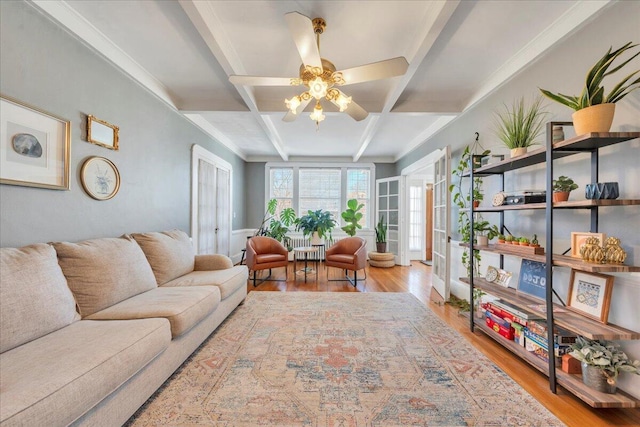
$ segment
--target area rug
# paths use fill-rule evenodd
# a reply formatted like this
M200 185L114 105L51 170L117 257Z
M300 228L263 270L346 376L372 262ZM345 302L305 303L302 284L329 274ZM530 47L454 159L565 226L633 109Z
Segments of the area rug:
M377 426L559 426L564 425L523 389L414 297L406 293L303 293L251 292L245 301L139 411L129 421L130 426L321 426L326 427Z

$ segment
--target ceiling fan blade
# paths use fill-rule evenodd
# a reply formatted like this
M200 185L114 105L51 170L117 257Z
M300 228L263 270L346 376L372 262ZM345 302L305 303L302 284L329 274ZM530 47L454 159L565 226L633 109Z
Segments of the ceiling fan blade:
M249 86L290 86L292 78L282 77L271 77L251 76L229 75L229 81L233 84L237 84Z
M351 68L340 71L342 74L346 85L388 78L403 75L406 73L408 66L407 60L403 57L397 57L391 59Z
M345 111L344 112L349 115L355 120L357 121L361 121L365 119L370 114L359 105L355 102L351 101L349 105Z
M294 114L290 111L289 110L285 116L284 116L282 120L286 122L292 122L296 120L301 114L306 107L310 102L311 98L307 100L302 100L300 105L296 108L296 114Z
M311 19L297 12L291 12L284 15L303 63L305 65L322 68L321 60Z

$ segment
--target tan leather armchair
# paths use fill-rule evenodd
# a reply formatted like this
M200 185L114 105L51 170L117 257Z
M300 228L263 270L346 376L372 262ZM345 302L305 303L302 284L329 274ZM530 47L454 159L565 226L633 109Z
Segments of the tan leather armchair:
M365 269L367 256L366 243L363 239L356 237L349 237L340 240L326 250L325 257L325 263L327 267L335 267L345 270L345 279L337 279L340 280L346 280L355 286L357 285L357 270ZM348 274L349 270L354 272L353 280ZM365 272L365 280L366 278L366 270Z
M285 267L285 282L287 277L288 257L289 252L281 243L271 237L261 236L254 236L247 240L246 247L246 265L253 273L253 285L257 287L256 278L257 271L269 269L269 275L265 278L261 279L260 283L269 280L271 276L271 268Z

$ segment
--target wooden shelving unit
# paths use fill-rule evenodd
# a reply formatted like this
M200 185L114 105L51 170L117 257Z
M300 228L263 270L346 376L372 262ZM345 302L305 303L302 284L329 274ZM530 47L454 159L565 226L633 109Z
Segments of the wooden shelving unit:
M470 284L470 298L473 299L473 289L477 288L531 312L538 314L547 321L547 342L553 342L553 329L555 325L590 339L609 340L640 340L640 333L612 324L605 324L580 315L553 302L553 281L552 266L565 267L585 272L620 273L640 272L640 266L613 264L593 264L584 262L580 259L553 253L553 211L557 209L588 209L591 217L590 230L597 233L599 209L605 207L640 206L640 199L606 200L581 200L555 203L551 201L550 188L553 176L553 160L580 153L591 153L591 178L594 183L598 180L598 150L603 147L634 139L640 138L640 132L590 133L556 143L551 142L552 127L557 125L570 126L572 122L549 122L547 126L547 140L546 147L531 151L522 156L493 163L470 171L469 178L502 175L502 182L504 186L504 173L538 164L546 163L546 203L471 208L471 218L477 212L495 212L500 214L500 227L503 227L504 213L508 211L527 210L545 210L546 236L547 247L544 254L535 254L503 245L481 246L470 244L471 249L497 253L502 257L508 255L545 263L546 298L541 300L511 288L506 288L477 277L460 280ZM482 322L475 322L474 317L470 315L470 327L479 329L549 377L550 387L554 393L559 384L591 406L597 408L640 408L640 402L625 393L607 394L598 392L583 384L580 376L568 374L556 368L555 358L551 357L548 363L530 353L523 347L502 337ZM537 310L541 306L545 307L544 313ZM471 243L475 239L472 226Z

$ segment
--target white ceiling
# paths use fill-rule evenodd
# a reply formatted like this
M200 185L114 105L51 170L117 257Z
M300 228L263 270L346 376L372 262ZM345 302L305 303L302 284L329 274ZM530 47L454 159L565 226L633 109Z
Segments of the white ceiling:
M443 126L497 88L559 41L602 10L610 1L501 0L497 1L266 1L66 0L32 0L35 4L204 130L247 161L332 159L336 160L394 162L425 141ZM301 61L284 18L285 13L297 11L311 18L323 17L328 25L320 40L321 55L335 64L338 70L401 56L410 63L405 76L341 87L343 91L371 114L364 120L357 122L328 103L324 105L327 117L319 127L303 113L295 122L282 122L286 109L283 100L301 92L300 87L255 87L235 86L227 80L231 74L282 77L297 77Z

